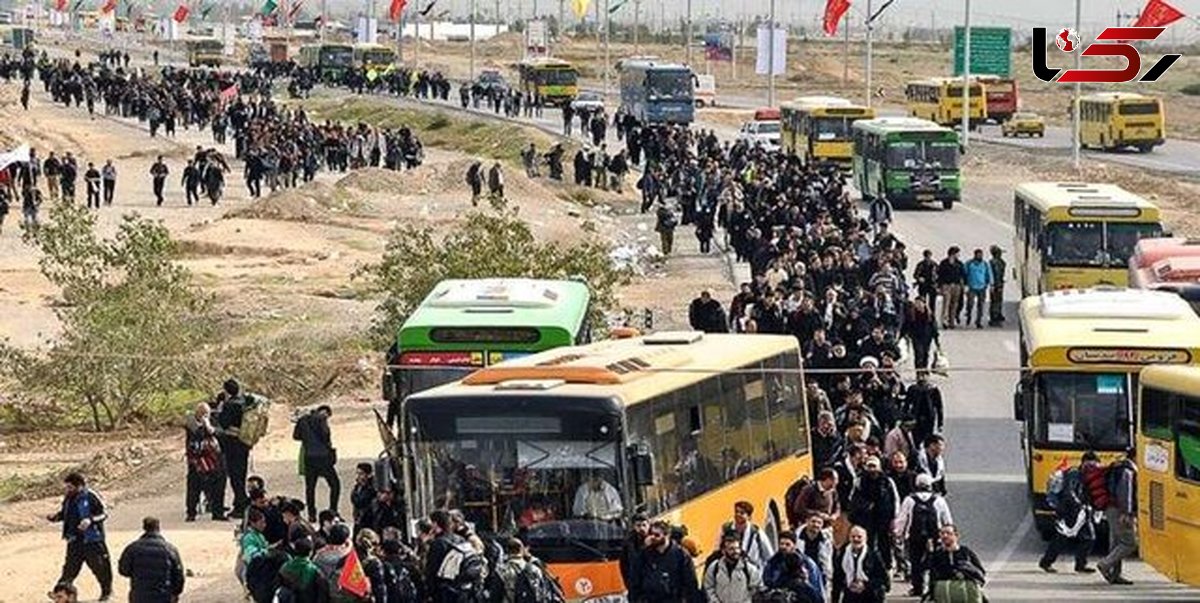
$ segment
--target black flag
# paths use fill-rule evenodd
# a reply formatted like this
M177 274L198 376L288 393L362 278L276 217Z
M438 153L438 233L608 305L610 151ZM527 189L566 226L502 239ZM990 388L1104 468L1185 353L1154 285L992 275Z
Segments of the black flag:
M425 8L420 11L420 16L427 16L436 4L437 0L432 0Z

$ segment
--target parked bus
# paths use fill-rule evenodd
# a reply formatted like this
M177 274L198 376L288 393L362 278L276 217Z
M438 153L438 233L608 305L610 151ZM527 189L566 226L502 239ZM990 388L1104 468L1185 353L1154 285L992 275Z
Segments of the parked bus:
M958 133L926 120L910 118L876 118L855 121L851 127L853 138L853 169L854 181L866 201L883 196L896 205L914 205L925 202L941 202L943 208L949 210L961 197L962 178L959 163L961 149Z
M856 105L845 99L835 97L810 96L794 98L791 102L783 103L780 108L782 124L782 145L785 151L799 157L807 164L834 165L847 170L851 169L853 156L853 141L851 126L857 120L875 118L875 109Z
M1022 445L1029 494L1038 530L1046 537L1053 533L1054 513L1045 503L1046 481L1062 462L1077 466L1084 451L1095 450L1105 464L1121 457L1132 443L1133 407L1139 369L1150 364L1193 364L1200 358L1200 319L1181 298L1168 293L1103 287L1095 289L1055 291L1023 299L1019 308L1020 362L1022 373L1014 395L1014 416L1022 425Z
M631 116L643 125L662 124L690 124L694 119L695 110L694 99L695 75L688 66L643 59L622 60L618 66L620 77L621 99L620 111Z
M402 411L404 440L390 449L402 450L405 499L416 519L438 508L460 508L481 534L516 533L557 577L569 601L624 601L619 562L635 510L688 527L701 549L697 564L712 552L713 540L739 500L749 500L756 509L754 518L772 544L783 528L785 489L800 476L813 474L798 342L793 336L680 333L602 341L587 346L560 348L482 369L462 381L408 397ZM603 508L581 505L579 491L597 484L609 498Z
M372 70L381 73L392 68L396 61L396 51L391 47L380 44L363 43L353 45L353 66L360 69Z
M1099 284L1128 285L1128 262L1138 240L1162 236L1159 208L1143 198L1112 184L1068 182L1031 182L1019 184L1014 192L1014 270L1023 296L1064 288L1083 288Z
M540 97L545 105L562 106L568 104L579 95L578 70L569 62L561 59L541 57L527 59L518 65L521 89L525 94Z
M1144 153L1164 143L1166 138L1162 101L1157 98L1134 93L1120 92L1107 92L1085 95L1079 99L1080 119L1080 145L1085 148L1095 148L1107 151L1112 151L1128 147L1133 147Z
M585 283L573 281L518 279L443 280L431 291L398 331L396 339L387 356L389 372L384 382L384 399L396 402L413 393L462 378L474 370L511 358L562 346L586 343L592 339L589 318L591 295Z
M1170 580L1200 587L1200 494L1200 368L1193 366L1151 366L1141 370L1137 438L1139 542L1140 557Z
M299 64L302 67L314 70L318 78L323 81L330 81L340 79L354 64L354 50L351 45L334 43L305 45L300 48Z
M1017 112L1020 105L1018 84L1015 78L992 75L980 75L973 78L983 84L985 93L987 117L998 124L1008 120ZM959 91L961 96L961 87Z
M1129 261L1129 287L1170 292L1178 295L1190 304L1200 315L1200 239L1178 238L1158 238L1139 240Z
M941 77L912 81L906 85L905 94L910 116L928 120L947 127L957 127L961 125L963 113L963 101L962 78ZM977 126L987 120L989 115L983 84L974 79L970 85L968 107L969 128L973 130Z
M187 40L186 45L189 66L194 67L206 66L217 68L221 66L223 58L224 48L223 42L215 38L197 38Z

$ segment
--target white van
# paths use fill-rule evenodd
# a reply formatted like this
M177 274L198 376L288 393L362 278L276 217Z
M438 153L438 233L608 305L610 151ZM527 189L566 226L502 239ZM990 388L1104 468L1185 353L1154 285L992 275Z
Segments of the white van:
M707 75L699 74L695 76L696 80L696 84L694 94L695 103L697 107L711 107L716 105L716 87L714 75Z

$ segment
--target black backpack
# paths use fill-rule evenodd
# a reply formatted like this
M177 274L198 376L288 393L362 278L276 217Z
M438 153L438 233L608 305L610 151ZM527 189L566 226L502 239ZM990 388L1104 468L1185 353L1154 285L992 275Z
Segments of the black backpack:
M551 578L547 576L544 570L532 562L527 562L517 575L514 590L513 603L562 603L564 599Z
M409 568L401 564L384 562L383 567L384 578L387 587L388 603L416 603L419 599L419 592Z
M912 508L911 517L909 525L909 540L916 539L920 542L926 542L938 537L940 527L935 502L939 497L935 494L925 500L913 495L914 504Z

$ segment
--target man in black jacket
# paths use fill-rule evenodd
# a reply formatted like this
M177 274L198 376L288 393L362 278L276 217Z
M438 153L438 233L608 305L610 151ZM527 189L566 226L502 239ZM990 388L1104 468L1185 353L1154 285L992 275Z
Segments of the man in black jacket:
M712 298L710 290L703 290L698 298L694 299L689 308L689 324L695 330L710 333L728 333L728 322L724 310L719 301Z
M835 553L833 561L834 573L832 588L832 603L883 603L890 588L890 576L878 554L867 545L868 535L862 526L854 526L850 531L850 541Z
M696 600L700 592L692 559L680 546L673 543L669 538L671 527L666 521L655 521L648 531L647 546L642 552L632 572L632 581L627 586L631 603L690 603Z
M118 563L119 574L130 579L129 603L161 603L177 601L184 589L185 577L183 566L177 549L161 536L160 521L153 517L145 517L143 521L144 534L125 548Z
M642 551L646 548L646 540L649 529L649 521L645 514L639 513L632 516L632 528L623 545L619 565L623 581L627 585L632 583L634 567L638 565Z
M65 494L60 511L46 517L50 522L62 522L62 536L67 542L66 557L58 583L73 584L85 561L102 587L99 601L107 601L111 598L113 577L109 552L106 543L104 526L107 516L103 500L93 491L88 488L85 479L81 473L73 472L63 478Z
M315 491L318 478L324 478L330 491L330 502L327 508L337 512L340 495L340 480L335 469L336 459L336 450L332 445L328 420L333 413L329 405L322 405L300 418L296 423L293 432L293 439L301 442L301 447L304 464L305 493L310 522L316 521Z
M245 401L240 392L240 386L236 380L231 379L226 381L223 388L227 398L222 404L216 420L220 430L219 441L230 486L234 492L233 509L229 516L239 519L243 518L245 510L249 503L246 485L250 447L240 440L238 436L245 409Z

